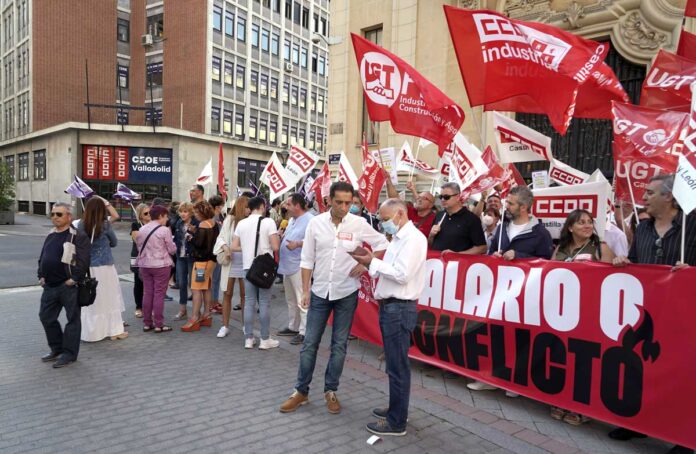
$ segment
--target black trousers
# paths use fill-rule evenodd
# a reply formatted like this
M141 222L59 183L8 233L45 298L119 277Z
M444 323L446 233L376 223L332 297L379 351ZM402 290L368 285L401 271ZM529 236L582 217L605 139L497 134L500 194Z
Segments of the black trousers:
M134 268L136 271L133 272L134 278L134 283L133 292L136 309L142 309L143 291L143 283L139 275L139 268Z
M42 295L39 316L44 328L49 346L53 352L61 353L68 359L76 360L79 352L81 329L81 309L77 301L77 287L63 284L57 287L44 287ZM65 309L67 322L63 331L58 320L60 313L63 308Z

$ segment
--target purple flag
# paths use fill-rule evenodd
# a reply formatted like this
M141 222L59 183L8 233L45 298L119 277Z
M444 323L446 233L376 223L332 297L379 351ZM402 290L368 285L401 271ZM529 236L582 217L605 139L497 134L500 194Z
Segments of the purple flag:
M82 180L76 175L74 175L74 180L68 187L64 192L80 199L85 198L91 197L95 192Z
M256 197L257 196L260 194L260 189L252 182L250 182L250 187Z
M116 191L112 198L117 199L122 199L128 202L132 202L133 200L137 200L141 198L141 195L137 193L121 183L117 183Z

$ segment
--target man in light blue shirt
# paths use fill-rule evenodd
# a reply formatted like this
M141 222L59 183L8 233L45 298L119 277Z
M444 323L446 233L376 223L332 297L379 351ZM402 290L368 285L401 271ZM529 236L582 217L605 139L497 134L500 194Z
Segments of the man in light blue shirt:
M305 231L309 222L314 216L307 211L307 204L303 195L295 193L286 200L285 206L291 219L283 237L279 252L279 264L278 273L284 276L283 282L288 308L289 320L288 327L278 332L277 336L294 336L290 343L295 345L302 344L304 340L307 314L307 309L301 307L302 295L302 280L300 268L301 255Z

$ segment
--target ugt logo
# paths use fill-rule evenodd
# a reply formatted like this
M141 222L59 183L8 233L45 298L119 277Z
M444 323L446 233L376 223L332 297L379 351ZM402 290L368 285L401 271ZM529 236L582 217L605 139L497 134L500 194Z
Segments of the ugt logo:
M390 106L395 102L402 87L402 76L396 64L387 56L378 52L368 52L364 54L360 64L360 75L365 92L371 101L383 105Z

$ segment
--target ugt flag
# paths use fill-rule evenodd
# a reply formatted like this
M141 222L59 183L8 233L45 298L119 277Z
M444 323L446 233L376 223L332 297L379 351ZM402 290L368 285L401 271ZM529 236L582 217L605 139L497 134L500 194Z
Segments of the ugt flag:
M355 34L351 34L365 96L369 116L372 121L390 121L393 131L423 138L437 144L442 149L448 145L464 121L464 112L457 104L403 60L381 47Z
M653 64L644 81L641 92L640 105L660 109L690 112L691 98L690 84L696 81L696 62L665 51L660 50Z
M362 152L364 165L363 173L358 180L358 193L364 205L370 213L376 213L379 203L379 196L387 177L384 171L373 155L369 152L365 134L363 134Z
M564 135L575 110L580 87L587 83L593 98L584 106L589 112L598 113L603 105L607 119L610 100L626 100L626 95L610 68L602 64L608 50L607 44L585 39L549 25L512 20L497 12L484 10L466 10L444 6L451 36L471 106L486 105L486 110L506 110L520 112L545 113L556 130Z

